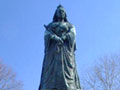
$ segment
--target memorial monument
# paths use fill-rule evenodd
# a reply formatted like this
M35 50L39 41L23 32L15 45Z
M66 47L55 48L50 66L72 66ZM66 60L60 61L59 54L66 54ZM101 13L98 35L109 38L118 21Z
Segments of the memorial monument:
M63 7L60 5L59 5L56 10L53 19L53 21L46 26L45 24L45 33L44 37L45 43L45 54L44 58L42 71L40 84L39 89L40 90L81 90L80 83L78 75L76 68L75 57L76 43L75 39L76 35L75 27L67 20L67 16L65 11Z

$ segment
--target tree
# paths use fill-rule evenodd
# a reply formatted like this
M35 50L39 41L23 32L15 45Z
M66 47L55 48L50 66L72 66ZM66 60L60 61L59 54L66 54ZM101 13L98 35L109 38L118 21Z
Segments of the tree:
M14 72L13 74L13 71L8 67L1 62L3 61L0 61L0 90L22 90L22 83L21 82L16 80L16 76Z
M83 90L120 90L120 62L119 64L120 60L120 57L116 55L112 56L106 56L99 59L98 58L99 62L100 63L98 63L91 68L90 71L88 71L86 76L84 80L83 81Z

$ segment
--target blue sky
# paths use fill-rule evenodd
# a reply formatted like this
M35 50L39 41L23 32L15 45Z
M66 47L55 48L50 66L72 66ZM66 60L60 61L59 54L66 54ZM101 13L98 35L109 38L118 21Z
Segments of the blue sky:
M56 8L59 4L63 5L67 13L68 19L71 23L75 25L77 34L76 39L77 45L76 58L77 68L80 78L84 73L85 71L88 67L93 65L95 60L100 57L108 54L120 52L120 0L65 0L12 0L0 0L0 57L3 61L6 64L13 69L13 71L17 73L17 79L23 81L24 86L24 90L37 90L39 85L42 66L43 59L44 55L44 29L43 25L51 22Z

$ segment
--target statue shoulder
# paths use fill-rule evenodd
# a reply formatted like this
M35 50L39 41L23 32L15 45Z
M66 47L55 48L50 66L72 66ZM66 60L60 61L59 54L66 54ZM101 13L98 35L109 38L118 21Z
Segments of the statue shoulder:
M70 28L75 28L75 26L69 22L67 22L67 26Z
M76 32L75 27L74 25L68 22L67 24L69 28L70 32L74 33L75 37L76 36Z
M47 27L52 28L54 28L58 25L56 24L58 23L52 22L48 24Z

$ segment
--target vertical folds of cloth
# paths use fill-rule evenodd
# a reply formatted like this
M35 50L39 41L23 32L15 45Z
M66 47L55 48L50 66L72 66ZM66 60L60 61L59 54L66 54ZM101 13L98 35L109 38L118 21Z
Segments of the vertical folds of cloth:
M45 54L43 64L42 70L41 79L39 90L81 90L80 85L80 83L78 75L76 68L75 57L74 51L76 50L76 46L75 37L76 34L74 26L71 25L69 32L66 33L66 39L65 39L63 44L62 45L58 45L58 44L55 40L51 38L54 35L50 33L50 32L46 30L45 33L44 40L45 38ZM59 51L56 50L59 48Z

